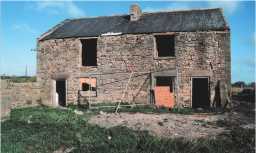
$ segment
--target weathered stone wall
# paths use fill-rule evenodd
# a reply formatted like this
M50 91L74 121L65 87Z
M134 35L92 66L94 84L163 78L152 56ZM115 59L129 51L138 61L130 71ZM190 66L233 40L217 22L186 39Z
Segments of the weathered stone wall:
M37 105L41 103L40 94L40 88L38 84L39 83L34 82L24 83L7 83L7 81L5 80L1 80L1 116L7 115L10 110L10 109L19 107L32 106Z
M79 39L59 39L57 40L50 40L38 43L38 49L39 51L37 55L37 80L42 87L41 94L44 103L49 105L53 105L53 94L54 90L53 85L53 80L61 78L67 78L68 89L67 92L67 98L69 102L75 100L76 96L74 96L77 92L76 82L79 81L75 77L79 76L80 70L80 62L79 58L80 52L80 47L81 45Z
M176 37L177 40L176 43L177 67L178 71L177 77L178 87L178 97L179 105L190 107L192 106L192 85L191 78L194 77L201 77L199 76L209 77L210 83L210 96L214 96L214 92L218 81L226 82L230 88L231 75L230 68L230 49L229 42L230 44L229 32L197 32L195 33L179 33Z
M177 78L175 87L176 103L179 106L191 106L191 76L209 76L211 80L211 89L213 89L217 80L226 80L230 83L230 61L229 38L229 32L190 32L186 33L176 33L175 42L176 58L155 58L155 44L154 35L142 34L134 35L126 34L128 35L98 37L97 48L97 67L83 67L81 63L81 54L82 50L79 38L72 38L51 40L47 40L38 42L38 69L37 76L39 82L43 87L41 92L45 103L52 105L53 81L59 78L63 78L67 79L67 103L77 103L78 91L80 89L79 78L91 76L97 78L97 97L91 97L91 101L110 102L116 102L121 99L124 90L130 74L127 69L127 65L133 66L135 72L140 72L133 75L137 77L132 78L130 83L125 101L131 101L147 103L149 98L150 81L150 75L140 73L142 72L170 70L177 71ZM210 69L211 62L213 69Z

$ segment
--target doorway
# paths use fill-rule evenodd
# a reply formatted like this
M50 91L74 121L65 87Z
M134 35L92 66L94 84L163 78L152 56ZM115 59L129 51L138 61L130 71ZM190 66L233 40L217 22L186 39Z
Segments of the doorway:
M192 108L209 108L210 104L209 98L209 94L208 77L200 77L196 78L192 78Z
M59 106L64 106L62 107L66 106L66 80L62 79L64 80L56 80L56 100Z

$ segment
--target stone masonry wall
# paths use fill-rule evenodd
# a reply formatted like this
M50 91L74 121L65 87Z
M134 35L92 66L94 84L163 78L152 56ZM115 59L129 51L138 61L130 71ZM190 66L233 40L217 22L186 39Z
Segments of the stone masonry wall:
M37 78L42 88L41 93L45 104L53 105L52 101L53 85L53 80L64 78L67 80L67 103L77 103L78 91L80 89L79 78L91 76L97 78L97 97L91 97L91 101L96 102L116 102L121 99L124 90L130 74L127 65L132 66L134 71L140 73L135 73L129 86L125 101L129 102L133 101L135 102L148 103L150 84L150 75L141 72L152 72L168 70L177 70L176 89L176 106L191 106L191 85L190 80L192 75L209 76L211 80L210 84L212 90L217 80L225 80L230 81L230 69L229 32L190 32L186 33L175 33L175 44L176 58L155 58L155 44L154 35L144 34L132 35L108 36L98 37L97 46L97 67L85 67L81 66L81 51L82 53L80 38L72 38L38 41L38 67ZM213 69L211 70L209 65L212 65ZM95 75L89 75L93 73Z
M211 105L213 99L215 88L218 81L225 82L230 89L231 74L230 69L230 49L229 42L230 44L229 32L198 32L194 33L180 33L175 37L180 41L176 41L177 65L178 72L177 76L178 80L177 79L179 89L178 90L178 96L179 105L190 107L192 106L192 93L191 78L203 76L204 77L209 77L210 85L209 83L210 89Z
M34 82L22 83L9 83L5 80L1 80L1 87L0 92L1 96L1 116L4 116L8 114L10 110L10 109L19 107L32 106L36 105L41 104L40 92L40 88L38 84L39 83Z

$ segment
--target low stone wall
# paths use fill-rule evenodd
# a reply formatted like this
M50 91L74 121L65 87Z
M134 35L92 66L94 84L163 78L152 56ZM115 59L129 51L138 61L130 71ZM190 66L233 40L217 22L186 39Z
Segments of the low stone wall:
M1 117L8 115L8 114L12 108L23 107L37 105L41 103L40 94L40 88L38 84L39 83L34 82L22 83L15 83L9 82L6 80L1 80Z

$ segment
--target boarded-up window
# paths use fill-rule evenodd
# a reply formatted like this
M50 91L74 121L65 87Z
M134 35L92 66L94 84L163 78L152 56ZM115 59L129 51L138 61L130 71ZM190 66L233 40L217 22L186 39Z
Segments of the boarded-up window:
M159 57L170 57L175 56L175 36L173 35L158 35L156 36L155 37L156 41L157 55Z
M93 39L85 39L81 40L82 46L82 66L97 66L97 39L95 38Z
M97 94L97 82L96 78L91 78L87 77L85 78L80 78L80 87L83 94L83 95L87 96L91 95L89 96L96 96Z

